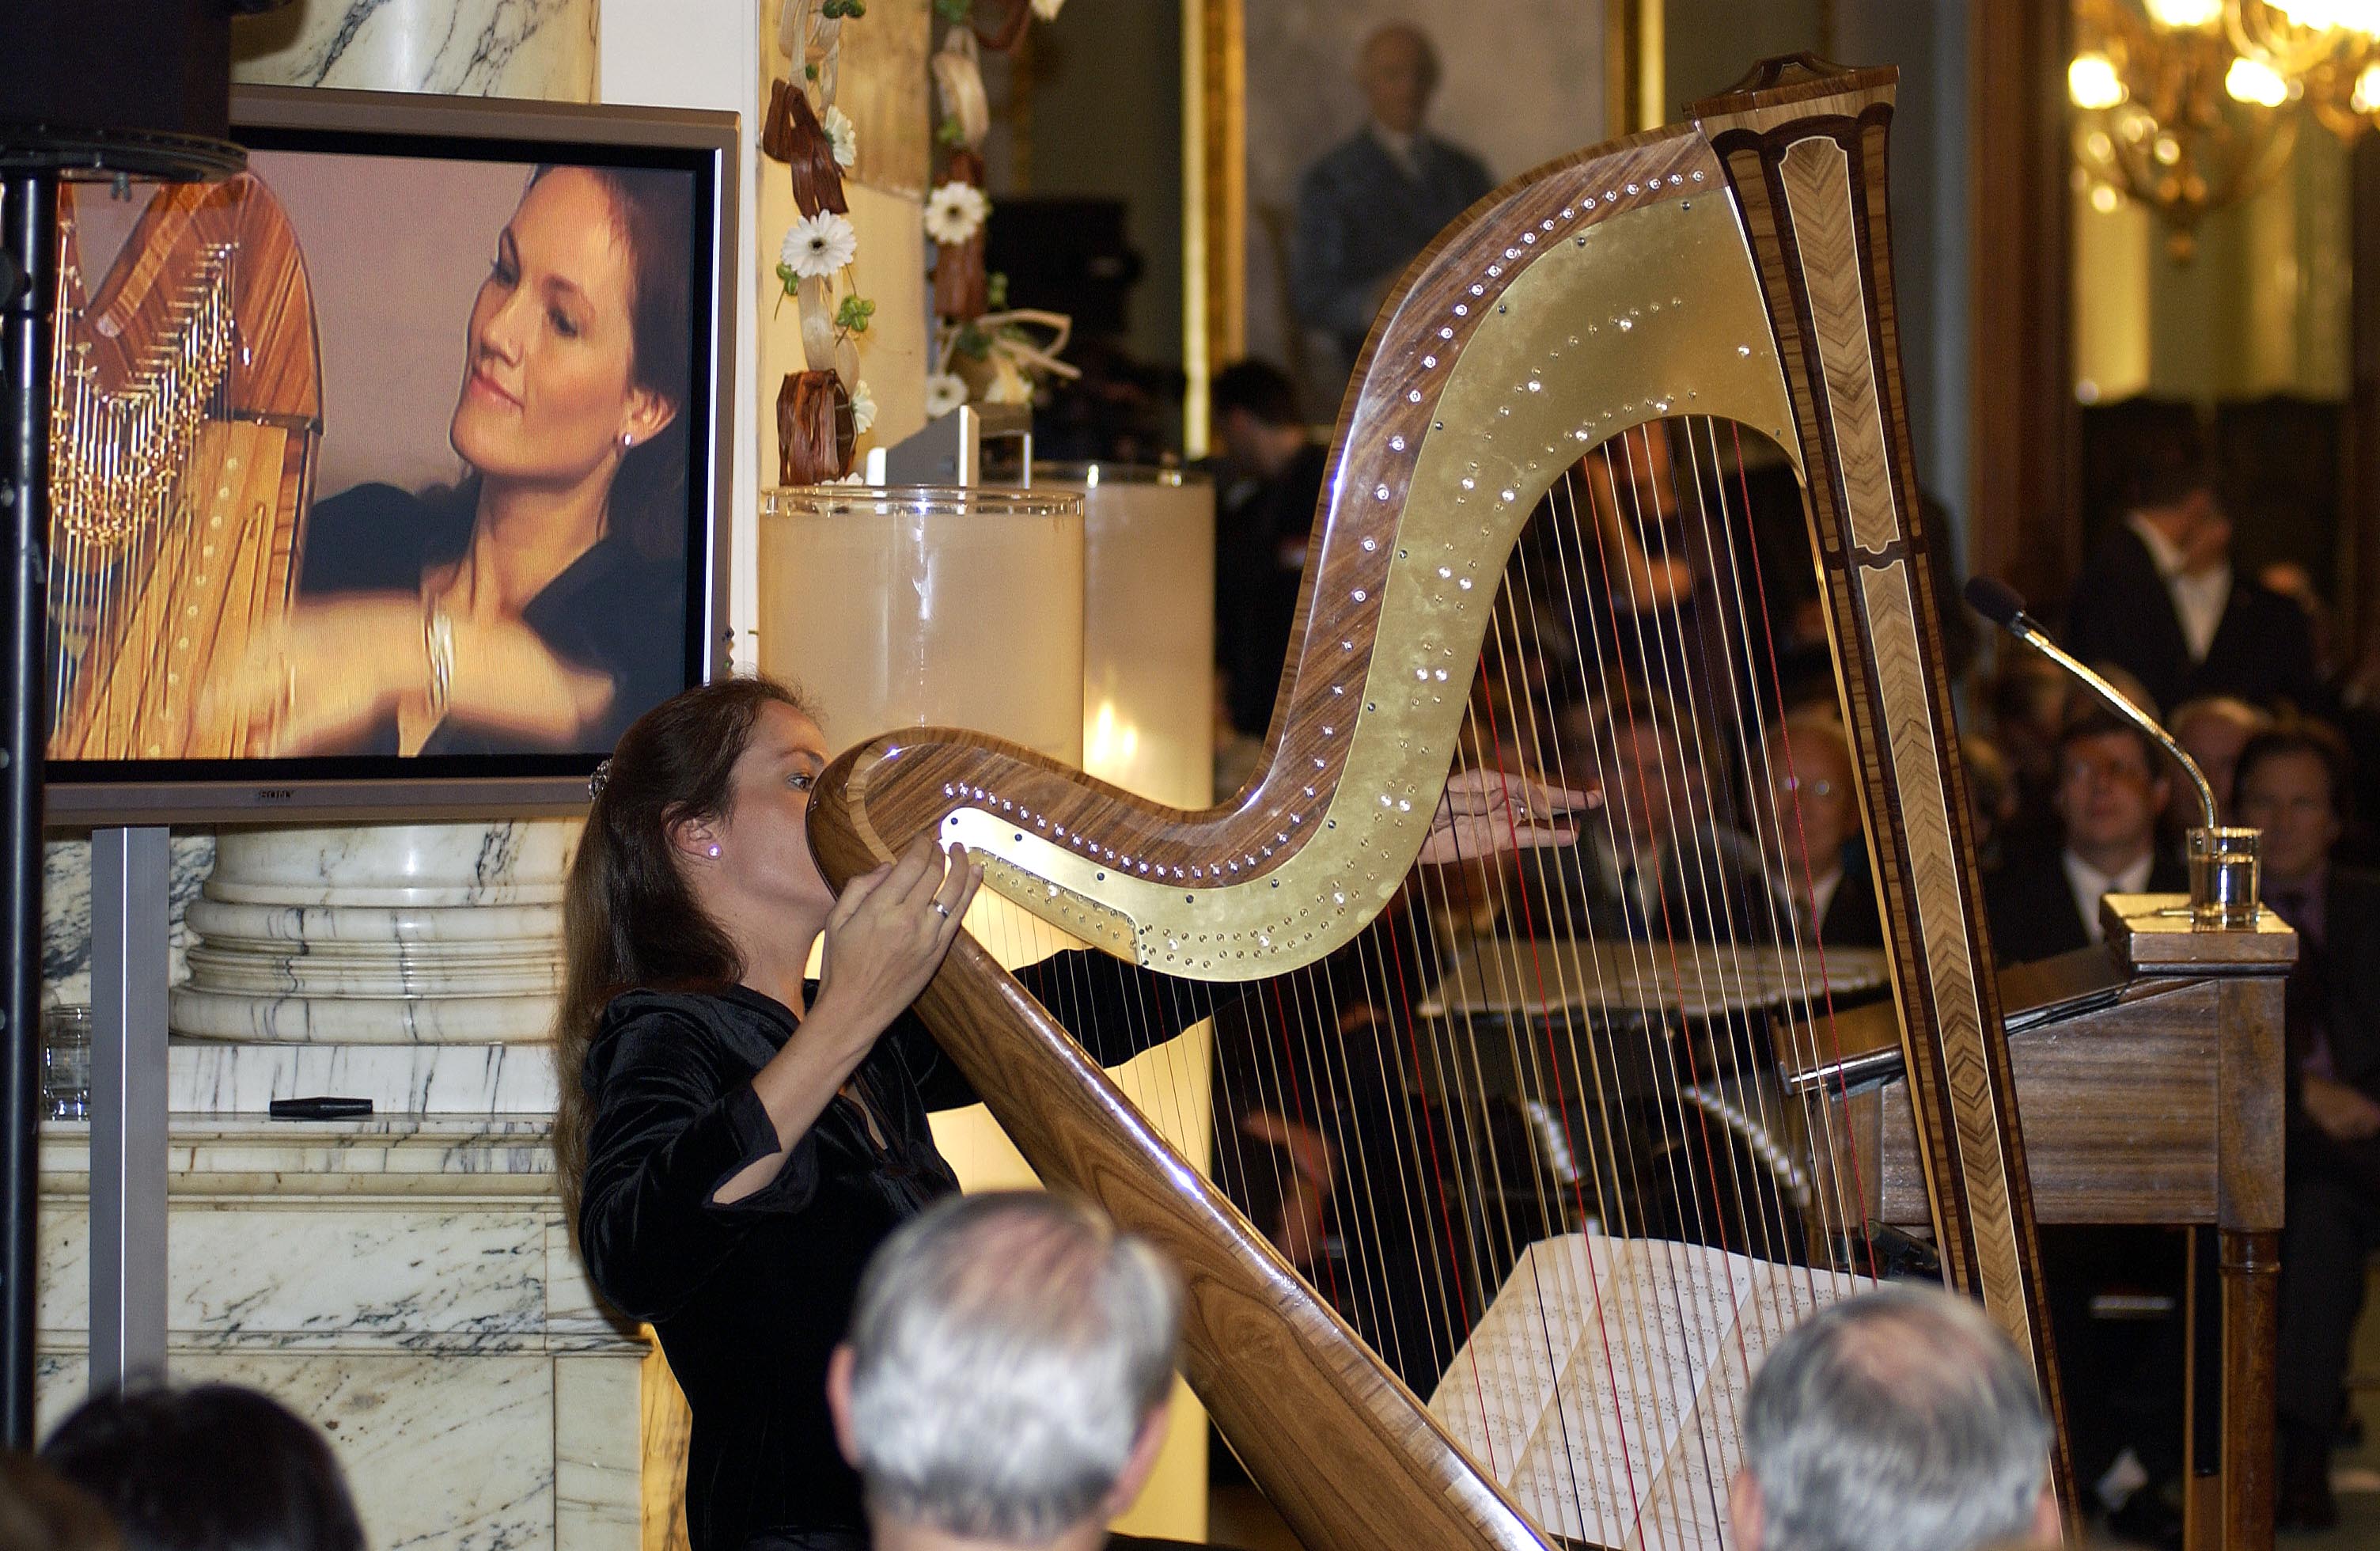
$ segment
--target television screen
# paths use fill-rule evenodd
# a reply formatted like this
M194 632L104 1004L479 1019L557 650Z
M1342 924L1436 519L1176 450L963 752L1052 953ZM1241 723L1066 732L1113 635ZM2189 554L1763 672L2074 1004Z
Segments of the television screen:
M52 371L48 804L55 818L89 822L549 810L585 800L585 777L637 714L712 672L722 616L735 178L733 115L259 88L235 94L234 134L250 151L247 173L217 185L73 186L61 209L62 276Z

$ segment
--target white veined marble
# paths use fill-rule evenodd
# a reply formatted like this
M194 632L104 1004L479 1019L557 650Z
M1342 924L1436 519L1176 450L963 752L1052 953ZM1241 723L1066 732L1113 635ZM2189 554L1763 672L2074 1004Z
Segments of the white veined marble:
M234 79L261 83L589 102L597 97L599 0L310 0L262 17L240 19L233 28Z
M635 1551L639 1540L638 1360L632 1356L554 1359L541 1354L455 1356L432 1352L295 1352L227 1350L172 1351L171 1371L179 1383L231 1382L262 1389L324 1430L348 1480L370 1545L416 1551ZM42 1352L37 1368L37 1418L46 1433L87 1391L87 1358L79 1348L56 1348Z
M549 819L469 824L365 826L334 830L272 830L228 832L222 837L201 897L189 907L188 978L169 996L168 1025L182 1036L262 1044L481 1045L542 1041L550 1037L562 975L561 895L579 829L577 820Z
M369 825L332 829L273 829L225 831L218 843L215 870L203 891L209 900L282 905L474 906L558 903L580 826L576 819L548 818L468 824Z
M176 1113L261 1114L274 1099L329 1096L369 1098L382 1116L452 1114L552 1117L560 1089L552 1045L543 1043L331 1044L295 1045L176 1040L169 1052L167 1109Z
M49 840L44 846L42 948L43 1000L45 1005L91 1003L91 847L88 839ZM170 933L169 977L179 981L186 973L184 955L193 938L184 920L212 865L217 842L212 832L176 834L170 841L169 913Z
M262 1388L324 1429L347 1474L371 1545L412 1551L636 1551L640 1538L643 1340L602 1310L571 1243L554 1192L550 1121L485 1117L286 1124L176 1116L169 1149L168 1372L176 1382L230 1381ZM86 1391L88 1126L51 1123L42 1133L39 1424L52 1427Z

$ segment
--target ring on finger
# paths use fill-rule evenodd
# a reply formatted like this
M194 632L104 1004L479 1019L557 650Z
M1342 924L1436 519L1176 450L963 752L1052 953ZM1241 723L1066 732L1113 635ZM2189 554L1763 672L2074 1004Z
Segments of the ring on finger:
M932 908L946 919L951 914L950 908L940 902L932 902Z

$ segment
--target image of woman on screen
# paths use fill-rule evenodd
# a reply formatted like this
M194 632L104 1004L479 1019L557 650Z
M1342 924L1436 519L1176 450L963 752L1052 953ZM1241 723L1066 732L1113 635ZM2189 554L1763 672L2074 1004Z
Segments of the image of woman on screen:
M417 493L373 482L319 503L306 526L297 604L284 624L255 642L228 692L253 709L251 755L465 754L606 750L634 718L682 685L691 310L687 267L692 189L683 175L570 165L540 167L502 233L468 318L461 386L449 439L469 471L456 486Z

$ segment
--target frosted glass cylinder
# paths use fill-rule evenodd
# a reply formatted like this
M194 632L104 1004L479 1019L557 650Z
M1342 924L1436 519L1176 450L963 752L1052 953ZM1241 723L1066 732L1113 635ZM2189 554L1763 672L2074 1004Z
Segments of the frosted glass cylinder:
M763 673L798 686L816 706L830 745L841 750L885 730L946 724L993 733L1073 766L1082 758L1085 524L1079 493L992 488L820 486L764 491L759 533L759 663Z
M1037 466L1034 489L1079 493L1085 514L1084 767L1089 773L1150 799L1186 808L1205 808L1212 800L1214 660L1214 495L1208 480L1178 470L1112 463Z

